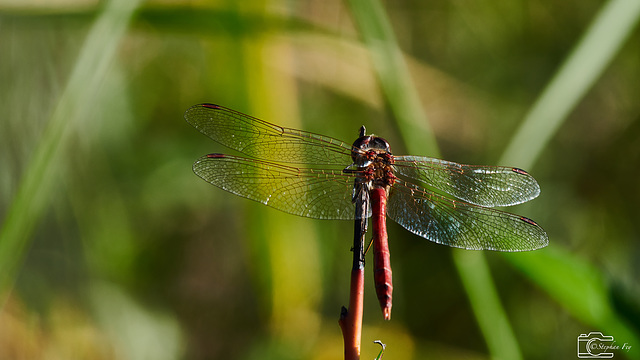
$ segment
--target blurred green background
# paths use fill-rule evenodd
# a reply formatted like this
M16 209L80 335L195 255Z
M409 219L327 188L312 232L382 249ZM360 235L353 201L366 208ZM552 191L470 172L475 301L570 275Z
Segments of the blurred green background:
M378 339L387 344L386 359L576 359L577 337L595 330L615 337L617 345L630 344L631 350L615 350L615 358L640 358L640 187L640 33L637 26L640 8L637 0L394 1L158 1L2 0L0 12L0 359L341 359L342 337L337 323L340 307L348 302L353 223L297 218L227 193L205 183L190 171L193 160L209 152L227 152L184 122L182 113L194 103L213 102L276 123L353 141L361 125L390 141L396 154L428 155L462 163L518 166L531 172L543 188L540 198L509 210L537 220L549 233L550 246L531 253L506 254L459 251L428 242L389 222L395 288L392 321L383 322L373 289L371 270L367 270L362 359L374 358L380 348L371 342Z

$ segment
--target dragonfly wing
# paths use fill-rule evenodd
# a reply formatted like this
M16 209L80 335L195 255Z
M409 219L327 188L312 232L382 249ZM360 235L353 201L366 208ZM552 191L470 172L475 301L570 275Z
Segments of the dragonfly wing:
M298 168L264 161L221 154L210 154L199 158L193 165L194 172L203 179L213 185L235 194L264 204L288 213L301 216L320 219L355 219L355 207L352 201L355 175L343 173L339 171Z
M394 157L397 173L424 183L429 187L433 187L467 202L478 205L491 207L496 206L507 206L526 202L538 196L540 192L540 187L534 178L523 170L516 168L496 166L487 166L465 165L428 157L404 156Z
M460 248L476 250L521 251L534 250L548 245L548 237L545 231L532 220L524 217L447 198L415 185L398 180L391 189L388 204L387 215L402 226L415 234L437 243Z
M251 157L280 162L304 164L325 164L339 165L343 168L351 163L351 145L330 137L294 129L279 126L218 105L208 104L199 104L191 107L184 114L186 121L208 137L221 144Z

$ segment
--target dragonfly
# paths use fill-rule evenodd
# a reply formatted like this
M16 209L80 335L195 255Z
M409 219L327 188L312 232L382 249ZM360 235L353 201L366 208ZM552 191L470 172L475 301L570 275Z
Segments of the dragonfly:
M357 220L361 215L372 219L373 229L374 282L383 317L390 320L393 289L386 221L387 216L412 233L439 244L470 250L529 251L548 246L548 235L538 224L529 218L492 208L519 204L535 198L541 193L537 181L526 171L515 167L466 165L430 157L393 155L389 143L381 137L366 134L364 126L355 142L349 143L323 135L276 125L219 105L204 103L190 107L184 115L187 122L209 138L246 156L213 153L202 156L193 163L193 172L207 182L222 189L290 214L319 219ZM357 208L359 200L365 202L364 215Z

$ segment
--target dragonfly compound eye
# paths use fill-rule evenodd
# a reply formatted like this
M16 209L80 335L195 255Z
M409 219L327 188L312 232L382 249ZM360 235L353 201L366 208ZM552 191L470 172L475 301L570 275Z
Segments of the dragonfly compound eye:
M372 137L371 142L370 140L369 148L391 154L390 146L388 142L383 138L377 137Z

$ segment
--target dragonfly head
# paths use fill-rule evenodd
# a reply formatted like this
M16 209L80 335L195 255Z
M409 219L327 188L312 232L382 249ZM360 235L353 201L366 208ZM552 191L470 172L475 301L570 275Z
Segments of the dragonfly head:
M383 138L370 135L362 135L352 144L352 158L355 164L359 166L367 166L371 161L371 152L378 154L384 153L391 154L390 144Z

